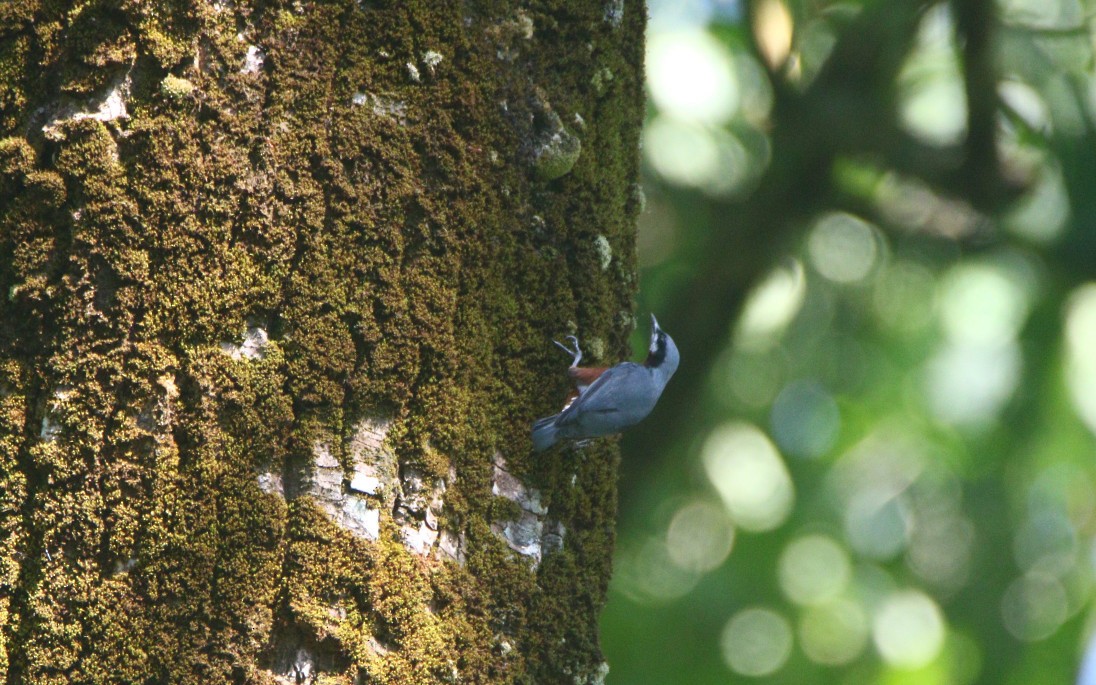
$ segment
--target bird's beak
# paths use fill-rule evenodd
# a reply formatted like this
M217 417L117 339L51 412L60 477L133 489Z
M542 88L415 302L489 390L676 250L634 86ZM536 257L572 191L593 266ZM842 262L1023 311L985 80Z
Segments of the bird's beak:
M652 312L651 317L653 329L654 331L660 330L657 320L654 315Z

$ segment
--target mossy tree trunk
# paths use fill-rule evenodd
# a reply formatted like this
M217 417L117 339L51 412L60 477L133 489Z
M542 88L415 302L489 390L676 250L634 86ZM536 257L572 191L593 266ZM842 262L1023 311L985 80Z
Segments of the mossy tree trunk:
M609 575L614 524L617 453L611 443L533 457L527 436L530 420L556 410L564 395L566 359L547 340L576 331L605 363L626 355L635 286L634 234L644 11L639 1L532 0L519 6L501 2L11 0L0 3L0 668L8 683L549 683L597 681L603 671L596 626Z

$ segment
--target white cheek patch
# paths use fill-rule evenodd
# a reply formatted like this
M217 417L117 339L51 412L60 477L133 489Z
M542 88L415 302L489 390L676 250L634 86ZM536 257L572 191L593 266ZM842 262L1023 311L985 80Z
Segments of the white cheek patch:
M660 349L665 350L665 340L661 331L653 332L649 347L649 352L653 355L658 353Z

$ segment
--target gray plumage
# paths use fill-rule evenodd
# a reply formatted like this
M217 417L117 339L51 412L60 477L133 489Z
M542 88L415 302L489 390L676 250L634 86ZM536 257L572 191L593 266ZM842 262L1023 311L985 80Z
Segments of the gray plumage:
M580 393L561 413L538 420L533 424L532 438L535 450L542 452L561 440L581 440L614 434L641 421L653 410L663 390L679 364L679 353L672 339L661 330L652 315L653 325L649 357L645 363L624 362L606 370L584 389L580 388ZM575 366L582 357L575 340Z

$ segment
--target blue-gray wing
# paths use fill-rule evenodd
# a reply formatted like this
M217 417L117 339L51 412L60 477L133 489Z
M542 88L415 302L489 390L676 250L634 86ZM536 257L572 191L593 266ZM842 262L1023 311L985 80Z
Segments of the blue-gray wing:
M574 423L581 414L613 413L621 410L619 394L611 389L611 383L616 384L626 380L628 376L642 372L643 366L630 362L626 362L610 368L605 371L558 416L555 425L564 426Z

